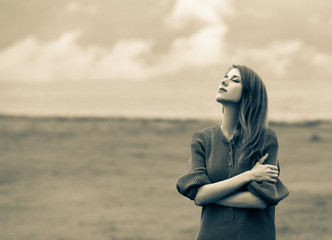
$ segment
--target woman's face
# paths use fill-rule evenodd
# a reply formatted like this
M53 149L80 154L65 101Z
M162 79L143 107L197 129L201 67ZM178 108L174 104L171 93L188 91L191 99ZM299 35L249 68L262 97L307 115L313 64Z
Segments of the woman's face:
M242 82L241 75L238 69L236 68L232 68L225 76L222 80L218 88L218 89L216 97L217 102L221 103L225 103L229 102L236 103L240 101L242 94Z

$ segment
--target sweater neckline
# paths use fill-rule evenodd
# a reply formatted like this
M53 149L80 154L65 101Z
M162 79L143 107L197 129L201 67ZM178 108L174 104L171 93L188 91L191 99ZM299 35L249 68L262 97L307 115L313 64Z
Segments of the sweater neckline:
M223 132L221 128L222 122L221 122L216 125L217 129L217 132L222 141L223 141L227 143L234 143L233 137L231 140L228 140L224 133Z
M222 141L223 141L229 144L235 144L239 141L237 141L238 139L238 135L235 139L233 135L233 138L230 140L228 140L228 139L225 135L221 128L222 122L221 122L216 125L217 129L217 132Z

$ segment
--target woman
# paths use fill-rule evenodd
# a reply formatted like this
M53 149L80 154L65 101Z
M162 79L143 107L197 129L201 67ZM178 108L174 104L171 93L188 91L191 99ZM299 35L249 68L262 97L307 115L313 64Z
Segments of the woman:
M274 131L267 127L267 95L265 87L260 77L250 68L240 65L233 65L226 74L218 89L216 99L223 107L222 123L197 131L193 136L191 146L191 155L188 165L187 173L177 180L177 189L183 195L195 201L196 205L202 206L201 223L196 240L276 240L275 227L275 205L288 195L288 191L279 178L279 164L277 158L278 146L277 137Z

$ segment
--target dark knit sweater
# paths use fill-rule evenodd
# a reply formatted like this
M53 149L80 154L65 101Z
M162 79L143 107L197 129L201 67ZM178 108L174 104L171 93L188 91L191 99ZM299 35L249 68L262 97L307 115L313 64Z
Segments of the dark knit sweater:
M239 189L238 191L249 191L263 199L271 205L264 209L234 208L214 204L207 204L202 207L201 220L201 224L197 236L197 240L275 240L276 236L275 231L275 205L288 195L288 191L279 178L276 184L265 182L258 183L254 181ZM240 153L240 146L235 140L228 141L220 128L220 123L213 126L197 131L193 136L191 146L191 156L188 165L186 174L178 179L177 184L178 192L194 201L198 188L206 184L217 182L230 178L251 169L251 167L245 167L239 166L238 161ZM268 129L268 131L264 154L269 152L269 156L265 163L280 166L277 159L278 145L276 134L273 130Z

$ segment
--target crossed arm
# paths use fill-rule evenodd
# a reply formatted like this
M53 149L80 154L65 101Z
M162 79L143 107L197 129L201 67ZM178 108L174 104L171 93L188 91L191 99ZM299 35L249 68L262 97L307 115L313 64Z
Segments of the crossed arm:
M263 209L267 207L268 203L257 196L248 191L242 191L244 192L240 192L233 194L232 194L218 201L214 202L216 204L225 206L229 207L244 208L252 208Z
M212 203L230 207L247 208L259 208L263 209L267 206L267 202L266 202L255 195L248 191L233 193L238 189L248 183L252 181L266 181L274 183L277 182L278 174L278 167L273 165L263 164L266 159L268 158L268 154L267 154L261 158L251 170L242 173L229 179L201 186L198 190L195 199L195 203L200 206Z

